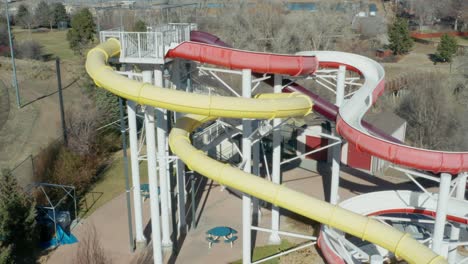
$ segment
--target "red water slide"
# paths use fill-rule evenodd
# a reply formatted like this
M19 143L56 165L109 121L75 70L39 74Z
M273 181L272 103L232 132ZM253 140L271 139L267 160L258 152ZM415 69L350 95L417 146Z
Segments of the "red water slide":
M393 163L417 169L439 173L444 172L455 174L468 171L468 152L448 152L429 150L416 148L404 145L399 141L366 122L361 121L361 124L370 134L361 131L344 120L340 114L338 108L334 105L306 88L294 83L284 87L284 92L299 91L311 97L314 101L313 110L328 119L337 123L337 128L338 132L359 150L389 161ZM213 45L217 45L225 47L231 47L216 37L208 33L197 31L192 31L191 36L192 41ZM359 65L348 65L344 62L324 61L320 61L318 66L325 68L336 67L340 65L346 65L348 70L354 71L360 73ZM373 103L383 93L384 83L382 78L373 89L371 94ZM242 68L243 64L236 64L236 66ZM260 72L269 72L267 71L257 71ZM286 80L285 83L290 82Z

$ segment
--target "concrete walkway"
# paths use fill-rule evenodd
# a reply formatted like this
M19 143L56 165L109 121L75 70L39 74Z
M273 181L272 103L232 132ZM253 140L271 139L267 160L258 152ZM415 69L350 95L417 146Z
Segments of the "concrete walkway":
M123 193L98 209L90 216L79 223L72 231L79 241L82 241L87 232L94 226L97 232L97 236L106 256L110 259L113 264L129 264L137 254L130 251L128 233L127 213L126 206L125 193ZM55 264L72 263L77 254L79 242L74 244L60 246L41 261L51 264ZM143 203L144 214L143 215L144 223L148 224L149 218L149 199Z

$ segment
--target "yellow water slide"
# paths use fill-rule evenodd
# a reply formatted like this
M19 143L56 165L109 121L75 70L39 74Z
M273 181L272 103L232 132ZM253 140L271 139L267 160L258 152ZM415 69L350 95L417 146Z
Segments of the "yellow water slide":
M87 56L86 69L96 84L114 94L137 103L190 114L179 119L169 135L169 143L172 151L191 169L221 184L241 191L273 204L381 246L409 262L417 264L430 263L447 263L445 259L415 240L411 236L373 219L351 212L283 186L275 184L260 177L246 173L236 167L213 160L192 146L189 137L190 133L203 124L219 117L232 118L243 118L264 119L306 116L311 111L312 102L308 97L300 94L264 94L251 99L194 94L162 88L128 79L114 72L113 68L107 65L107 61L110 57L118 55L120 51L120 44L118 40L110 39L90 51Z

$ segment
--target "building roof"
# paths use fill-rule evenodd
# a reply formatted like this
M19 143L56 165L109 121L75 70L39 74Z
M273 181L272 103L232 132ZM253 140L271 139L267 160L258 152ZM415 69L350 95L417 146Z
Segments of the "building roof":
M402 126L406 124L406 120L403 119L397 115L391 112L387 111L383 111L381 112L375 113L369 112L369 113L365 115L364 120L368 122L374 126L378 128L384 132L390 135L392 134Z

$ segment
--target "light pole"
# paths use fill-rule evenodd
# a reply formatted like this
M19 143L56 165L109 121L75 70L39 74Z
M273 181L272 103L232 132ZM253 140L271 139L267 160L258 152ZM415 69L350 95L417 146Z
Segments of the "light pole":
M12 63L13 77L13 78L12 82L15 89L16 96L16 100L18 108L21 108L21 105L19 92L17 79L16 72L16 66L14 57L13 42L12 38L10 22L8 8L8 0L5 0L6 7L5 11L6 15L8 32L10 50Z

